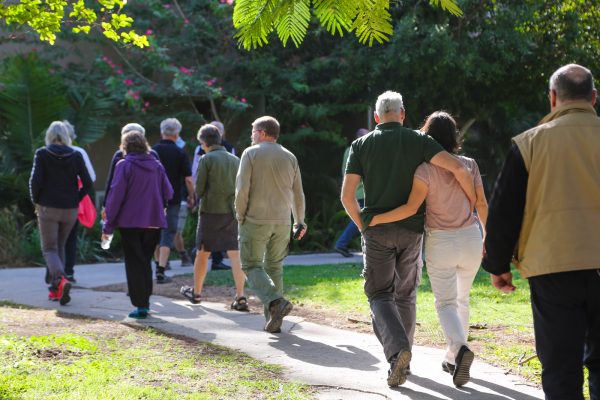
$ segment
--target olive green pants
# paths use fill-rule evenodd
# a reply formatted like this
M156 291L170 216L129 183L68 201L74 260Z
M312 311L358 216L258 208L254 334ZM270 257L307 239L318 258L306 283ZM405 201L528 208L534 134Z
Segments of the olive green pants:
M264 305L265 318L269 318L268 306L274 300L283 297L283 261L287 254L290 237L291 225L262 225L245 222L239 226L240 255L242 268L246 275L249 288L253 290Z

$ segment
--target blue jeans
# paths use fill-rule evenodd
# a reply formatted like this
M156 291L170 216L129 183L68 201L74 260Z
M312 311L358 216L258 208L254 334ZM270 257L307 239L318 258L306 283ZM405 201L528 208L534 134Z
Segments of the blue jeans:
M349 245L353 238L360 234L359 229L351 219L348 224L336 242L335 247L338 248L347 249ZM362 208L364 205L364 199L358 199L359 206Z

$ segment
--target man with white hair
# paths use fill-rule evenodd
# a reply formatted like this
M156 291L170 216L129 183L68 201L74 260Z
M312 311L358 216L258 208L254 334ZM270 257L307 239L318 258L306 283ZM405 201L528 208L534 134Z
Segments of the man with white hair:
M170 182L174 190L173 196L169 201L167 207L167 221L168 227L161 230L161 237L159 247L157 251L156 280L158 284L170 282L171 278L165 275L165 271L177 229L179 211L181 200L181 188L184 183L188 193L188 205L194 204L194 189L190 163L187 155L184 150L178 147L176 143L182 127L181 123L175 118L169 118L162 121L160 125L161 135L162 140L153 147L165 169Z
M375 334L382 344L386 358L390 364L387 382L389 386L394 387L403 384L409 371L409 366L416 322L416 293L421 274L422 264L421 255L424 214L423 206L415 216L400 221L368 227L373 215L391 210L408 201L416 168L423 162L428 162L446 169L453 173L473 206L476 198L473 181L469 172L463 164L444 150L434 139L417 131L403 127L405 111L400 93L388 91L378 97L374 117L377 124L376 129L352 143L343 183L341 200L348 214L362 233L364 254L364 289L369 301ZM365 204L361 212L355 194L358 186L362 179L364 184Z

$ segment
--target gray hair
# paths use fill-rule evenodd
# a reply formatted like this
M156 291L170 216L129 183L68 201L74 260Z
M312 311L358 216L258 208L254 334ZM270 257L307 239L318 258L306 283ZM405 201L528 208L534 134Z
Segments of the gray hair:
M55 121L50 124L46 131L45 138L45 145L57 144L61 144L69 146L72 142L67 128L63 122L59 121Z
M71 140L75 140L77 137L77 135L75 133L74 127L68 120L64 120L62 121L66 128L71 139Z
M178 136L182 128L182 126L178 119L174 118L167 118L161 122L160 127L161 134L167 136Z
M376 105L376 113L380 116L390 113L398 113L404 110L402 95L400 93L392 91L386 91L377 98Z
M224 124L221 122L216 120L209 123L214 126L218 129L218 130L221 137L225 136L225 131Z
M593 93L595 89L592 74L590 70L578 64L568 64L560 68L553 73L549 82L549 87L550 91L555 91L558 99L562 101L579 100L591 101L593 97Z
M145 135L145 128L141 125L137 123L129 123L124 126L123 127L121 131L121 136L131 132L138 132L142 134L143 135Z
M221 140L221 134L218 129L213 123L204 125L199 129L197 137L200 142L203 142L209 147L220 144Z

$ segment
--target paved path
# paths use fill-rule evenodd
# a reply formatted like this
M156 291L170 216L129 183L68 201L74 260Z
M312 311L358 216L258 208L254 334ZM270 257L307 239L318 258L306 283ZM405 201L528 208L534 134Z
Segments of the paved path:
M151 297L151 317L140 322L126 318L132 307L124 293L92 291L88 288L126 281L122 263L76 266L78 285L72 292L72 303L62 307L46 300L47 293L41 268L0 269L0 299L42 308L59 309L63 312L150 326L165 332L183 335L199 340L207 341L241 351L263 361L284 366L287 378L319 387L318 399L369 399L458 400L466 399L487 400L530 400L543 398L542 392L525 384L520 378L506 374L501 370L478 361L473 364L471 383L458 390L452 384L450 375L441 371L440 364L443 352L438 349L415 346L411 366L413 374L404 385L396 389L387 388L385 379L388 366L383 356L380 344L372 334L364 334L317 325L292 316L286 319L282 327L283 333L276 335L263 332L264 317L254 314L233 312L220 303L203 302L199 305L158 296ZM288 257L286 265L360 262L360 256L349 259L333 254L314 254ZM176 261L170 274L190 273L192 268L181 268Z

